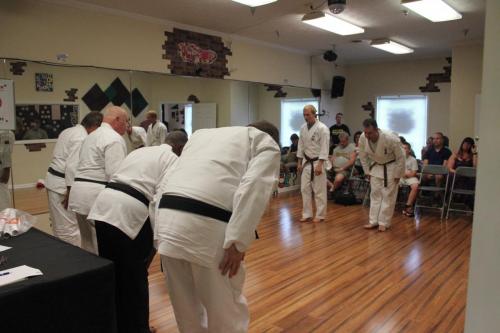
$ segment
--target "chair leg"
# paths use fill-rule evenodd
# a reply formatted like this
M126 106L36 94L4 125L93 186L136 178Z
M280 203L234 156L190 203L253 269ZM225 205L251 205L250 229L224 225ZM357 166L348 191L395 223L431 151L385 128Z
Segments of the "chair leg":
M448 220L449 216L450 209L453 195L453 193L451 190L450 195L450 196L447 209L446 219Z

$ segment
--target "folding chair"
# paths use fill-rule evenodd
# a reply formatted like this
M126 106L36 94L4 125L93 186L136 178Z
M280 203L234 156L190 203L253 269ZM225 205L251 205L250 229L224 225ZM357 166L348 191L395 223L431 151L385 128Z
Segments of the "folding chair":
M421 207L426 208L437 209L441 211L441 215L440 219L442 220L444 215L449 176L449 173L447 167L440 165L424 165L421 172L419 186L419 190L416 201L415 208ZM422 203L422 191L434 193L442 193L442 201L440 206L436 206L426 205L426 203ZM435 186L427 185L421 185L424 183L422 181L425 175L433 175L435 176L440 175L444 176L445 180L444 187Z
M453 178L449 199L448 208L446 216L446 219L448 219L450 211L467 212L473 212L473 210L461 209L456 208L452 208L453 200L454 195L459 195L470 196L474 197L475 193L475 189L476 168L472 167L458 167ZM461 186L459 180L457 183L457 179L467 180L471 180L474 185L471 189L466 186Z

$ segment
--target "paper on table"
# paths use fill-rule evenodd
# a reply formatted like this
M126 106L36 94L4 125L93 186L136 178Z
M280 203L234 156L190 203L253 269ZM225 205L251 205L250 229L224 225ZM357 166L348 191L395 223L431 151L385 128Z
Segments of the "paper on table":
M8 284L20 281L33 276L44 275L40 270L24 265L20 266L5 270L0 271L0 287Z
M9 249L11 249L11 247L4 246L0 245L0 252L5 251Z

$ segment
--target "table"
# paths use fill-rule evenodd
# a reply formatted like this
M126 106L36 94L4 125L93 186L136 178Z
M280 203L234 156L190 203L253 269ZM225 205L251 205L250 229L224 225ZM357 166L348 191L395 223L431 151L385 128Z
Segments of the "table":
M0 270L11 268L24 264L41 270L44 275L31 278L23 281L0 287L0 332L11 333L49 332L54 333L58 332L65 333L79 332L92 333L112 333L116 331L114 270L112 262L89 253L33 228L24 234L7 240L0 240L0 245L13 247L11 249L0 253L8 258L7 263Z

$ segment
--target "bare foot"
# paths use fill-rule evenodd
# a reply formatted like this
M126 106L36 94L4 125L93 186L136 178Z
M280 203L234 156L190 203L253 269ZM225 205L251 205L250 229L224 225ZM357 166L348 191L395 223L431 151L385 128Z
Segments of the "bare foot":
M303 222L309 222L311 219L311 217L303 218L305 217L302 218L298 221Z
M380 225L378 229L380 232L385 232L388 228L388 227L381 225Z
M324 219L320 218L316 218L312 221L315 223L319 223L324 221Z
M373 224L367 223L369 224L365 224L363 227L366 229L372 229L377 227L379 225L377 224Z

